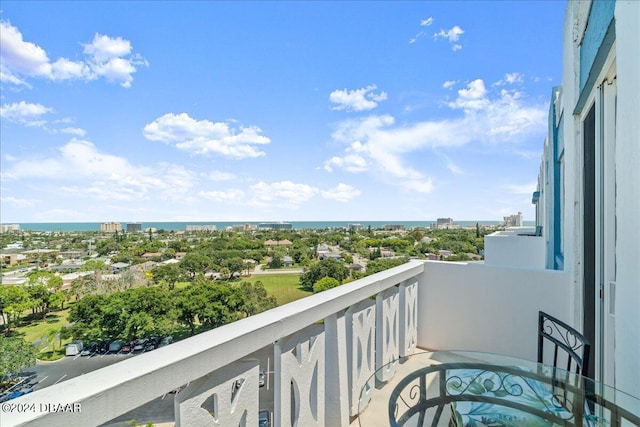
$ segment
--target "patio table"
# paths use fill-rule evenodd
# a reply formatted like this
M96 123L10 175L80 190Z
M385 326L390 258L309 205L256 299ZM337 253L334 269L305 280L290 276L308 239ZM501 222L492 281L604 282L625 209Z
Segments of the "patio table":
M528 360L499 354L463 351L437 351L416 353L385 365L367 380L361 391L358 404L359 412L358 420L361 427L379 427L384 426L401 427L444 426L474 427L479 426L529 427L540 426L640 426L640 399L580 375Z

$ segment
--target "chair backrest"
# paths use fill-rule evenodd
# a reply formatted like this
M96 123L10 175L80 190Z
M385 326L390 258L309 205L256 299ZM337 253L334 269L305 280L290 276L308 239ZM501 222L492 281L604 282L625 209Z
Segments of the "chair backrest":
M590 345L589 341L577 330L556 318L546 313L539 311L538 327L538 362L543 363L572 372L587 376L589 363ZM548 359L552 356L552 360Z

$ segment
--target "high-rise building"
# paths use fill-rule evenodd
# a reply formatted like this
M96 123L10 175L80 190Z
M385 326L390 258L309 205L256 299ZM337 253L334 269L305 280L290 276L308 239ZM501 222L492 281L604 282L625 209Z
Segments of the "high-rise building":
M452 218L438 218L434 227L438 229L443 228L453 228L455 225Z
M523 217L521 211L516 214L503 217L504 221L503 220L503 225L506 227L522 227L523 225Z
M20 231L20 227L19 224L0 224L0 233L4 233L15 232Z
M186 225L186 231L216 231L218 226L214 225Z
M291 223L285 222L267 222L263 223L259 223L258 225L258 229L263 229L284 230L290 230L293 228Z
M142 231L142 227L141 223L127 223L126 226L126 231L129 232L140 232Z
M117 222L109 222L105 223L102 223L100 227L100 231L103 232L109 233L118 232L122 231L122 224Z

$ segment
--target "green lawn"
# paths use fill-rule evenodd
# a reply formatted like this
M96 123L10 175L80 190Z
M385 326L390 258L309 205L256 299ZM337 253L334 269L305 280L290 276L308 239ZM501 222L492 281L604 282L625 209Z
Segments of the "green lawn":
M16 334L21 336L28 342L34 342L45 336L50 329L58 329L62 326L66 326L68 322L69 309L67 308L64 310L50 312L44 320L35 320L23 326L18 327L16 330Z
M26 341L36 344L38 349L42 351L38 352L37 358L43 360L55 360L64 357L64 346L71 340L67 339L60 342L59 336L53 344L55 349L48 346L47 333L51 330L59 330L61 326L66 326L68 322L69 308L65 308L67 309L50 312L44 320L37 319L15 329L14 334L21 337Z
M299 274L274 274L272 275L257 275L249 278L243 277L241 281L249 281L253 283L261 281L268 293L277 299L278 305L282 305L313 294L311 292L305 291L299 288Z
M268 293L276 298L278 305L282 305L313 294L311 292L305 291L299 288L299 274L284 274L279 274L257 275L249 277L244 276L240 279L234 282L240 283L242 281L247 281L253 283L261 281ZM179 289L189 286L191 282L176 282L175 287Z

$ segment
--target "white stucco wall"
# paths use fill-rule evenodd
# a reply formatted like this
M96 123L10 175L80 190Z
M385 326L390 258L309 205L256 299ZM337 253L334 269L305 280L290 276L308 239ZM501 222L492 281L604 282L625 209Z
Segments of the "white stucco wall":
M583 214L582 209L582 152L574 141L581 139L579 121L573 114L573 108L577 102L579 63L579 51L574 42L576 35L574 31L575 15L579 13L579 5L569 2L566 11L563 36L562 101L564 119L562 124L564 137L565 161L565 208L562 212L564 251L564 269L569 275L571 285L569 307L571 324L581 325L583 314L581 256L583 225L581 219ZM547 199L546 204L553 203Z
M640 229L638 222L640 218L640 105L638 101L640 94L640 2L633 0L617 1L615 12L616 27L617 83L618 87L616 140L616 184L617 188L616 207L617 228L616 245L616 300L615 369L616 387L633 395L640 396Z
M564 272L549 270L530 270L514 268L494 267L478 264L464 264L432 261L426 264L418 297L419 319L418 346L431 349L451 349L493 352L535 360L537 355L538 310L542 310L562 320L569 320L569 288L568 275Z
M640 107L637 102L640 92L640 2L633 0L617 0L615 11L616 26L615 59L617 92L615 158L615 202L606 207L615 210L615 304L615 323L614 338L603 336L604 345L615 345L614 386L633 395L640 396L640 285L640 228L637 221L640 215ZM587 25L588 2L568 2L564 29L562 99L564 110L563 132L565 140L565 174L567 178L563 216L563 240L565 248L565 270L569 275L571 297L569 301L572 323L579 325L582 321L584 304L583 289L583 219L584 215L583 184L583 138L581 130L581 117L572 115L579 95L580 47L579 43ZM610 379L611 373L605 371L605 377Z
M513 233L505 234L502 232L497 232L486 236L484 240L485 246L485 265L492 266L544 269L546 262L545 241L542 236L522 236Z

